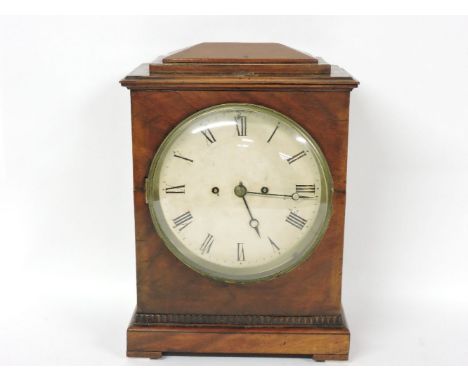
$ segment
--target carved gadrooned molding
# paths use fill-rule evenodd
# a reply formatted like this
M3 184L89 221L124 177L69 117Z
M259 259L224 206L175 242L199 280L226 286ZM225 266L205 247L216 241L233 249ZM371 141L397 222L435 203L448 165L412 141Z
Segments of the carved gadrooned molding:
M325 327L343 327L343 320L341 315L324 315L302 316L278 316L256 315L212 315L190 314L175 314L137 313L135 316L135 324L142 325L159 325L163 324L170 325L201 325L205 324L210 325L224 325L247 326L284 326Z

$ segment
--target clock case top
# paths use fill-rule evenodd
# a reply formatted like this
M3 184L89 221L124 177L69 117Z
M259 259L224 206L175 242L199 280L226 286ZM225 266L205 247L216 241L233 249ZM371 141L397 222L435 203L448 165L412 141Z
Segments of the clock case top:
M336 89L350 90L359 84L350 74L337 66L328 64L323 60L298 51L281 44L273 43L201 43L173 54L149 64L142 64L120 82L129 89L220 89L240 89L244 90L257 89L295 90L318 89L329 89L331 85Z
M341 307L341 278L343 245L349 100L350 91L359 83L342 69L280 44L203 43L170 55L160 61L140 66L121 81L131 92L134 193L137 269L137 306L133 323L139 325L172 325L275 326L343 327ZM153 157L164 139L177 124L194 113L208 107L225 103L249 103L263 106L279 111L299 123L319 144L330 167L334 183L333 210L328 230L311 257L289 273L270 280L246 284L225 283L202 276L181 263L166 247L155 231L145 199L145 183Z

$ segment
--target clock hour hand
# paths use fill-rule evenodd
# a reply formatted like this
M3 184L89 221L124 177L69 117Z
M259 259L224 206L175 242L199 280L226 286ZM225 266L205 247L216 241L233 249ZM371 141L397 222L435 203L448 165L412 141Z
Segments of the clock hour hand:
M300 195L298 193L288 194L278 194L272 193L266 192L268 193L259 192L255 192L247 191L246 194L249 194L262 196L290 198L294 200L305 199L316 199L316 196L310 197L312 196L308 196Z
M250 217L249 225L254 229L259 237L262 237L260 236L259 227L259 221L253 217L253 216L246 200L245 195L248 193L246 187L240 181L239 185L234 188L234 192L236 196L242 198Z
M259 224L258 220L253 217L247 202L245 196L242 197L242 198L247 209L251 219L249 223L250 226L255 229L255 230L260 238L261 237L260 235L259 228Z

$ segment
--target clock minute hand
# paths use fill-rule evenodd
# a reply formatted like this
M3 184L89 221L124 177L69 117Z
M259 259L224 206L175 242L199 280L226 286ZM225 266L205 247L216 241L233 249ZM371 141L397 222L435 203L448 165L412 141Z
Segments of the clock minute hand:
M281 194L269 193L255 192L247 191L246 194L250 194L262 196L278 197L282 197L291 198L294 200L303 199L314 199L316 198L314 195L314 197L299 195L298 193L288 194Z

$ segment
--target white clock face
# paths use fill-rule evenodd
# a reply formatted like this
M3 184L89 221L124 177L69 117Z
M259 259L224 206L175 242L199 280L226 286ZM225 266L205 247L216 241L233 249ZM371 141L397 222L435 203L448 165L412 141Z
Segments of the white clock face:
M309 256L325 231L329 219L332 187L328 166L317 144L298 124L281 114L260 106L245 104L224 104L206 109L186 119L173 130L158 150L151 167L147 185L147 198L152 218L158 232L171 251L189 267L207 276L229 282L245 282L266 279L288 271Z

